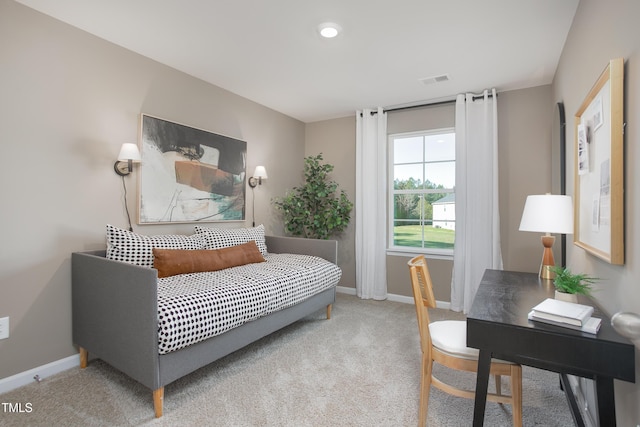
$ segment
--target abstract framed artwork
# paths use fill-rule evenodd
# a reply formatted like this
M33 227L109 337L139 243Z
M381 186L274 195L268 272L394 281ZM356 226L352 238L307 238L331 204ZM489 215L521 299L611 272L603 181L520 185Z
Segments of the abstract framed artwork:
M139 224L229 221L243 221L245 216L246 142L226 136L172 122L148 115L142 113L140 129L141 163L140 170L138 220Z
M624 265L624 92L624 61L622 57L611 61L596 82L575 115L575 160L574 231L574 244L591 254L615 265Z

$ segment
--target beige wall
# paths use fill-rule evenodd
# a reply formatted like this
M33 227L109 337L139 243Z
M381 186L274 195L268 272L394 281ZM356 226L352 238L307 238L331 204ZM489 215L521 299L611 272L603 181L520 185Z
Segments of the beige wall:
M387 113L387 134L393 134L422 131L430 129L438 129L455 127L455 103L447 103L447 104L428 106L429 107L402 110L398 111L391 111Z
M551 191L551 130L554 110L551 106L551 86L540 87L500 93L498 99L499 155L500 206L501 226L501 239L504 268L508 270L538 272L542 256L541 233L519 232L521 216L527 196L533 194L544 194ZM560 241L558 237L554 250L560 248Z
M76 354L71 338L70 252L104 247L105 223L126 227L121 179L112 171L121 143L137 141L139 116L142 112L247 141L247 169L251 173L256 164L265 164L270 178L256 190L256 221L266 223L268 232L280 232L283 226L274 219L270 199L299 183L304 153L305 128L303 123L116 46L8 0L0 0L0 141L4 163L0 171L2 202L0 261L0 317L11 316L10 338L0 341L0 379ZM133 227L143 233L192 233L193 224ZM136 177L128 177L129 204L135 216ZM247 197L247 225L251 224L251 193Z
M499 152L500 182L500 205L502 244L505 269L535 272L539 269L542 252L540 234L518 232L519 223L527 194L543 194L551 191L551 133L553 109L549 107L551 103L551 86L541 86L534 88L500 93L498 100ZM306 124L306 155L323 152L327 160L336 165L334 177L348 192L351 198L355 200L355 175L342 165L346 163L352 168L355 163L355 118L345 118ZM455 105L449 104L388 113L387 130L389 134L453 127L455 123ZM406 263L414 254L401 255L387 255L387 281L389 294L412 297ZM435 297L440 301L450 302L450 289L452 266L452 260L429 260L430 271L434 282ZM348 250L349 255L341 265L350 281L343 280L342 286L355 287L355 259L353 252L355 241L352 225L341 241L341 254Z
M339 188L345 191L349 199L355 204L355 116L306 124L305 136L305 156L313 156L322 153L324 162L334 166L331 178L339 183ZM330 237L339 241L338 248L338 261L343 273L339 286L355 288L355 212L352 210L350 224L341 235Z
M625 79L624 102L626 127L624 139L625 149L625 266L613 266L589 254L572 244L568 244L568 265L573 270L590 274L603 279L594 295L596 300L609 315L621 311L640 313L640 251L638 247L640 240L640 229L638 222L640 207L640 180L636 165L640 164L638 119L640 115L640 29L636 21L640 14L640 1L618 0L603 2L596 0L581 0L563 51L553 84L553 102L564 102L567 118L567 193L574 195L574 143L575 133L573 122L575 114L598 77L611 59L621 57L625 58ZM640 381L636 380L636 384L615 381L617 425L634 426L640 423ZM640 378L640 341L636 341L636 378Z

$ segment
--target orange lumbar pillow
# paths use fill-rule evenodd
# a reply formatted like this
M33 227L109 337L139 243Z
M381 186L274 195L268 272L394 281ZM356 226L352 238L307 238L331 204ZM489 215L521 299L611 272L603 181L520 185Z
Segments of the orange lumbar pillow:
M240 245L219 249L188 250L182 249L163 249L153 248L154 266L158 271L158 277L161 278L181 274L214 271L246 264L264 262L265 260L254 240Z

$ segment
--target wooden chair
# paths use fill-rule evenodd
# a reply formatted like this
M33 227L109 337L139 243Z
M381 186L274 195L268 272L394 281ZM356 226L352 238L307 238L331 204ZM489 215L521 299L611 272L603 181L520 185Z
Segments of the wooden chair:
M422 350L422 364L419 421L419 426L425 426L427 418L428 404L431 384L447 393L455 396L473 399L475 395L475 390L460 389L445 383L433 376L433 366L434 362L452 369L473 372L477 372L478 350L466 346L466 321L439 321L430 323L428 309L436 306L431 279L425 258L421 255L415 257L408 262L415 303ZM490 373L495 377L496 393L488 393L487 400L503 404L512 404L513 426L522 427L522 369L520 365L514 363L492 359ZM501 375L510 376L511 395L503 395L501 389Z

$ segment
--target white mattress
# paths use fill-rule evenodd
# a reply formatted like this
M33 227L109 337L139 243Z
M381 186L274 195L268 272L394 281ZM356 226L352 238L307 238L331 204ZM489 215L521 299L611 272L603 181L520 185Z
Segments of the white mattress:
M159 354L165 354L186 347L273 312L291 306L327 289L336 286L341 276L340 267L321 258L306 255L290 254L266 254L266 262L246 265L213 272L186 274L158 279Z

